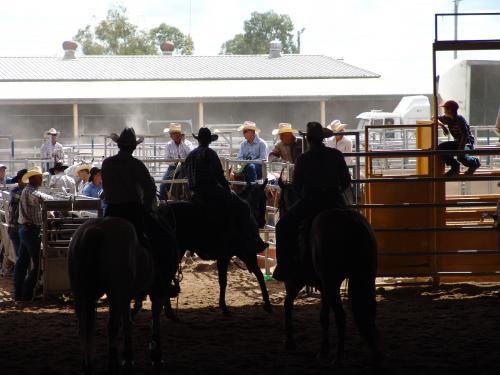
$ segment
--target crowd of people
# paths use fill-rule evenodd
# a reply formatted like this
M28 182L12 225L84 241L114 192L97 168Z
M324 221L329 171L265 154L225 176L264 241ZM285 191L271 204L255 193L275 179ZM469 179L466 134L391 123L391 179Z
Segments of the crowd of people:
M259 129L253 121L246 121L239 129L244 137L236 157L244 162L240 172L251 185L262 178L262 160L283 161L294 165L292 184L301 198L279 221L276 228L278 266L274 275L277 280L286 280L290 275L298 249L300 228L305 218L313 216L330 207L346 207L341 193L350 186L351 178L348 168L352 158L342 154L352 152L352 142L342 134L347 126L335 119L326 128L316 122L307 123L307 132L300 134L290 123L280 123L272 134L280 138L270 153L266 142L259 137ZM57 141L58 132L52 128L47 133L51 137L42 147L42 154L55 162L47 167L51 175L49 187L61 189L71 194L78 194L104 200L105 216L119 216L132 223L143 244L149 244L145 237L145 215L152 211L157 199L155 182L143 162L133 157L133 152L144 139L137 137L133 128L126 128L120 135L112 134L111 139L117 143L120 152L103 160L102 169L83 163L77 166L74 178L65 173L63 148ZM9 235L15 249L17 261L14 272L15 299L20 301L32 298L40 259L40 232L42 221L40 200L54 198L39 191L43 178L42 168L22 169L12 178L6 177L6 165L0 165L0 182L17 184L11 192L8 215ZM221 220L231 209L230 184L226 178L217 153L208 146L219 137L207 128L201 128L195 138L199 144L197 148L186 139L181 124L173 123L164 131L172 138L165 146L166 159L184 159L185 162L169 166L162 179L167 180L175 177L180 173L187 178L189 188L193 194L193 202L203 205L220 214L216 218ZM445 114L437 119L446 134L450 132L454 140L439 144L439 150L468 150L474 147L474 139L464 118L458 114L458 104L451 100L444 104ZM468 155L459 155L457 160L451 155L442 155L443 161L452 168L445 175L457 175L460 162L468 167L466 174L472 174L480 165L479 159ZM160 189L160 197L165 199L165 184ZM30 262L34 265L27 275ZM306 152L304 146L305 140L309 146Z

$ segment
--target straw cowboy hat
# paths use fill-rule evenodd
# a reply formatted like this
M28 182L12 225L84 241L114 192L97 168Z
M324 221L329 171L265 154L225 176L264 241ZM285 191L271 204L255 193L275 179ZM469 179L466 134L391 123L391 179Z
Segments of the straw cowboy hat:
M90 173L90 169L93 167L89 164L83 163L79 165L75 168L75 176L77 176L80 171L84 170L88 170Z
M198 136L193 133L193 137L197 140L201 142L205 141L206 142L210 143L217 140L218 139L218 135L216 134L212 134L209 128L203 127L199 129Z
M41 168L37 166L36 166L26 172L22 177L22 182L27 184L28 182L29 184L29 178L33 176L43 176L43 173Z
M170 123L169 126L169 128L165 128L164 131L164 133L172 133L177 132L183 134L182 128L181 124L177 123Z
M121 133L119 137L116 133L112 133L110 136L111 139L119 145L128 146L134 146L134 147L143 142L144 138L145 137L138 137L137 139L135 131L133 128L125 128Z
M343 124L340 120L334 120L326 127L336 133L344 131L347 126L347 124Z
M254 122L250 121L245 121L238 129L238 131L241 131L252 130L256 132L260 132L260 129L256 127L256 125Z
M291 124L289 123L280 123L278 126L278 128L273 130L272 133L272 135L276 135L285 133L289 133L296 134L298 131L295 129L293 129Z
M308 140L312 139L321 140L332 137L333 135L333 131L327 128L324 128L320 123L316 122L309 122L307 125L307 131L305 132L300 131L301 135L305 136Z
M45 133L48 135L57 135L61 132L58 132L55 128L51 128Z

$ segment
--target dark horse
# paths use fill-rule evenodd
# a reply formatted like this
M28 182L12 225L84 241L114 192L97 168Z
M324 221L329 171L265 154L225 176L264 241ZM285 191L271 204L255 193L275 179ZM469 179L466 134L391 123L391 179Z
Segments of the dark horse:
M197 204L183 201L174 201L160 207L159 213L174 228L179 252L179 262L187 251L195 252L203 260L213 260L217 261L220 291L219 298L219 305L224 315L230 315L225 300L228 267L232 257L236 256L244 262L249 272L253 273L257 279L261 290L264 303L264 310L270 312L272 311L268 293L263 274L258 265L256 249L259 245L260 238L257 225L254 229L249 228L247 239L241 239L233 228L230 240L232 247L228 253L223 250L221 226L232 227L232 219L228 218L227 222L221 223L210 219L210 213ZM265 193L267 179L263 184L247 185L238 195L241 199L233 195L234 207L240 207L247 204L247 209L253 214L250 219L255 219L260 227L265 226L266 197ZM165 306L165 312L168 317L176 319L171 307L169 299ZM142 304L142 298L137 298L133 311L134 315L140 311Z
M348 278L348 292L351 303L354 320L361 334L368 344L375 363L380 357L375 319L376 312L375 281L377 266L377 243L371 226L359 212L348 209L329 209L316 216L312 221L308 237L309 254L307 262L310 269L285 282L286 293L285 304L285 346L290 349L296 348L293 334L292 317L293 303L299 292L305 285L317 286L321 292L321 310L320 319L322 327L322 338L319 358L324 359L329 358L330 347L328 330L330 308L334 311L338 335L338 341L335 362L340 365L344 354L346 316L341 302L340 288L343 281ZM291 184L284 184L280 177L279 184L281 188L280 205L280 215L283 215L290 206L299 197Z
M175 274L176 264L175 248L173 243L165 243L159 239L157 244L153 238L153 247L162 242L162 252L158 254L141 246L133 226L123 219L114 217L91 219L80 226L74 234L69 246L69 274L71 287L75 300L75 309L79 324L79 334L84 355L83 364L84 374L93 374L95 321L97 300L106 293L109 304L108 338L109 342L109 372L115 374L119 372L119 363L116 339L121 322L124 332L124 367L133 366L132 329L130 313L130 302L137 294L146 293L150 295L152 303L152 337L150 345L151 358L155 367L161 365L160 324L160 316L162 307L169 295L168 287ZM169 246L170 253L164 249Z

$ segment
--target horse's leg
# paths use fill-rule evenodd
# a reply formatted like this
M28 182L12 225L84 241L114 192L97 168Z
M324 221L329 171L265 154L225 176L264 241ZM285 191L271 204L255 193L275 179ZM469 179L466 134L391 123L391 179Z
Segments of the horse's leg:
M152 361L153 367L156 369L160 368L163 364L162 359L161 338L160 323L160 318L162 307L164 303L158 296L150 296L152 304L152 335L149 348L150 352L150 356Z
M296 343L294 339L293 330L292 314L294 301L303 285L298 285L291 281L285 282L286 294L284 305L285 311L285 349L296 349Z
M82 366L84 375L88 375L93 374L94 351L95 347L95 316L96 314L94 302L89 299L82 301L78 296L75 300L75 310L77 314L79 326L79 334L84 355Z
M221 308L223 315L227 316L231 315L225 301L225 297L227 284L227 277L229 262L229 258L224 257L217 260L218 276L219 284L220 288L219 303L219 307Z
M323 286L321 294L321 298L320 321L322 329L321 344L320 351L317 356L319 360L325 360L329 358L330 347L329 332L329 325L330 321L329 317L330 313L330 296L328 293L329 290Z
M346 316L345 312L343 308L340 293L340 289L342 281L341 281L333 285L331 297L331 306L334 311L338 335L337 340L336 356L334 361L335 365L339 366L342 364L344 356L345 338Z
M132 334L132 321L131 312L129 307L131 302L128 302L126 306L123 306L123 310L122 314L124 335L124 341L123 364L123 368L126 370L130 370L134 365L133 355Z
M109 373L113 375L119 373L119 364L117 343L116 340L119 328L121 314L119 313L120 304L110 298L109 305L109 310L108 333L108 369Z
M269 298L267 287L262 272L258 266L257 261L257 256L251 258L251 259L245 262L249 271L253 273L257 279L261 290L264 303L264 310L267 312L272 312L272 307Z
M176 313L174 311L172 307L170 298L167 298L164 307L164 313L167 318L175 322L179 322L180 320Z
M138 297L137 295L134 301L134 305L132 309L131 314L132 318L134 319L138 313L142 310L143 304L144 298L145 300L145 295L139 295Z

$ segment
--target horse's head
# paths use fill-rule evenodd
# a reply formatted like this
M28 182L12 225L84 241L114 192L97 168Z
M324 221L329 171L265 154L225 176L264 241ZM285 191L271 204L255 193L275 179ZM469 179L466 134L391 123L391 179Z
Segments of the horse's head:
M244 199L249 205L252 211L252 213L260 229L266 225L266 212L267 200L265 191L268 181L266 178L262 184L247 184L243 190L238 194L240 198Z

